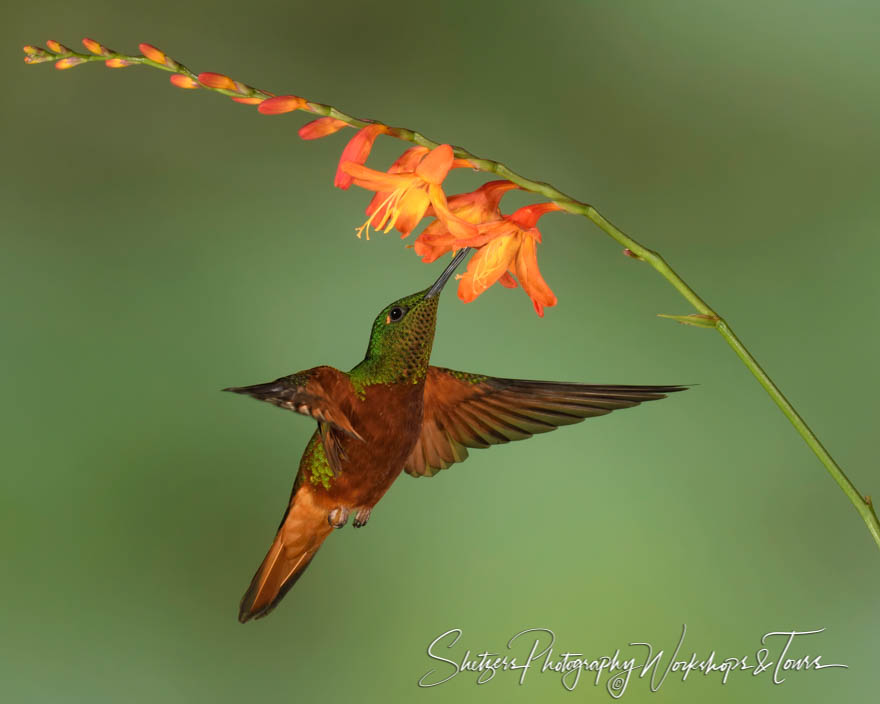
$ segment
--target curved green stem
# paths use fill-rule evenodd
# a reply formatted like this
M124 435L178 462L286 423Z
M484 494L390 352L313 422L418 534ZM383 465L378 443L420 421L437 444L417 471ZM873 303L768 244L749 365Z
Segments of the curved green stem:
M732 348L794 427L850 500L866 524L876 544L880 547L880 523L870 498L861 494L830 455L806 423L728 325L667 263L660 254L645 247L615 226L593 207L563 193L548 183L525 178L500 162L479 157L460 147L454 147L455 156L469 161L480 170L496 174L517 184L521 189L542 195L555 202L568 212L586 217L625 248L625 253L649 264L662 276L697 310L699 314L684 316L666 316L687 324L716 329ZM89 62L116 59L182 74L197 82L199 76L179 62L169 59L169 64L162 64L142 56L128 55L110 51L102 56L70 51L61 53L40 49L31 63L74 57ZM361 128L376 121L353 117L332 106L310 101L301 109L318 115L336 118L354 127ZM389 126L387 134L429 148L434 148L441 144L413 130ZM237 90L230 90L201 85L205 89L233 97L268 98L273 94L238 82Z

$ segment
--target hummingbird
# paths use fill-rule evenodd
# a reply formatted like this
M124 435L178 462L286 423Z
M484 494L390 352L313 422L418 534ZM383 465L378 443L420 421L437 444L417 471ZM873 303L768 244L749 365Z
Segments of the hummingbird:
M683 390L683 386L600 385L507 379L431 366L429 362L435 333L439 294L469 249L463 248L431 287L390 303L375 317L365 359L347 373L329 366L319 366L265 383L226 389L314 418L318 426L304 450L289 501L273 541L241 601L238 618L241 623L268 615L302 575L329 534L352 519L355 529L366 525L373 509L402 471L416 477L432 475L467 458L469 450L526 438L647 401L665 398L666 394Z

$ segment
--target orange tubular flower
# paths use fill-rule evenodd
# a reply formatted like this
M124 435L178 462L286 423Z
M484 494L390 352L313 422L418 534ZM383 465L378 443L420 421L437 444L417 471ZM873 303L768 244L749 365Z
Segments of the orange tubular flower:
M499 210L499 203L504 194L510 190L518 188L516 184L506 180L496 180L484 184L473 192L454 195L448 198L449 208L453 214L466 221L478 225L489 222L499 220L503 217ZM437 219L424 229L415 242L414 249L424 263L431 263L446 253L462 247L455 242L459 239L448 230L442 220ZM516 286L515 282L505 282Z
M462 239L478 235L476 226L457 217L450 211L441 184L455 162L452 147L444 144L423 155L411 173L388 173L376 171L357 163L347 162L340 163L340 169L351 177L354 184L366 189L378 192L388 192L387 196L357 231L359 238L365 231L368 237L370 227L387 232L396 227L404 238L411 232L425 215L430 206L451 233Z
M536 313L542 317L544 308L556 305L557 299L541 275L537 265L536 246L542 239L536 226L539 218L545 213L560 210L560 206L552 202L532 205L521 208L509 216L479 226L479 234L473 238L456 240L456 247L473 246L480 248L469 261L466 273L460 277L458 296L465 303L472 301L498 280L505 286L515 285L512 275L514 274L533 303Z
M359 165L363 165L368 157L376 139L381 134L387 133L389 127L379 123L369 125L359 130L349 141L345 147L340 158L334 182L335 187L345 190L352 185L352 176L342 168L348 163Z
M390 174L413 173L421 159L430 151L427 147L419 146L414 146L404 151L401 155L389 168L386 173ZM371 200L366 209L366 214L371 215L379 209L391 193L384 191L378 191Z

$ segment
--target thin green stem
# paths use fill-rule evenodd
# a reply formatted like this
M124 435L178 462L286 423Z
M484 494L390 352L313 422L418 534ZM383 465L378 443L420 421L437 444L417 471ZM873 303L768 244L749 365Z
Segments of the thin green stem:
M706 327L714 327L732 348L791 423L849 499L865 522L876 544L880 547L880 523L870 498L861 494L830 455L806 423L728 325L667 263L660 254L645 247L614 225L592 206L569 196L547 183L526 178L500 162L479 157L461 147L454 147L455 157L469 160L477 169L495 174L516 184L523 190L539 194L555 202L568 212L586 217L625 248L626 252L650 265L678 291L699 313L691 316L668 316L683 322ZM73 57L89 62L117 59L184 75L199 83L199 76L182 64L169 58L170 65L156 62L143 56L133 56L114 52L98 55L69 51L61 53L38 49L38 54L31 53L31 63ZM359 129L376 121L352 117L332 106L309 101L301 110L337 119ZM236 84L236 91L199 84L202 88L233 97L270 98L274 94L240 83ZM441 144L413 130L389 126L387 134L424 147L434 148Z

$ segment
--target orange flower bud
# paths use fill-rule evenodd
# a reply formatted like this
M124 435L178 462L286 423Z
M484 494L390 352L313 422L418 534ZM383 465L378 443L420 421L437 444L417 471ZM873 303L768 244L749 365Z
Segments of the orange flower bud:
M103 55L105 56L111 54L112 52L93 39L87 38L83 38L82 43L88 51L96 55Z
M85 59L80 58L76 57L69 57L57 61L55 65L56 69L62 70L71 68L78 65L86 62Z
M113 68L123 68L132 65L132 63L123 59L119 58L114 58L104 61L106 67Z
M163 65L166 63L166 57L165 53L150 44L144 43L139 43L139 49L143 55L150 60Z
M230 77L223 74L208 72L198 74L198 78L200 83L206 87L234 91L238 90L236 84Z
M343 128L348 126L347 122L331 117L323 117L307 123L300 128L298 132L299 136L305 140L309 140L321 138L335 133Z
M186 89L197 89L199 86L197 82L184 74L172 74L169 79L172 84L179 88Z
M286 113L302 108L305 104L305 100L301 97L290 95L284 95L271 98L264 101L259 105L258 111L262 114L272 115Z
M33 64L56 60L55 56L48 53L41 48L28 45L29 46L22 47L25 53L24 62L28 64Z
M71 50L65 46L54 40L48 40L46 43L50 50L58 54L71 53Z
M232 100L238 103L250 105L254 105L262 103L265 99L261 97L231 97Z

